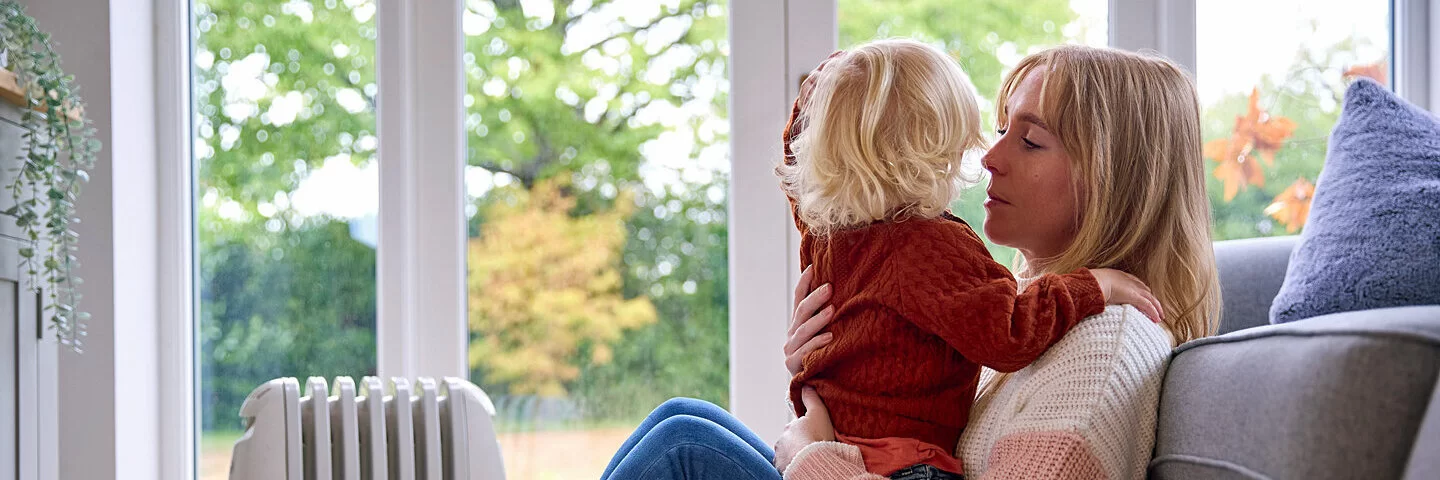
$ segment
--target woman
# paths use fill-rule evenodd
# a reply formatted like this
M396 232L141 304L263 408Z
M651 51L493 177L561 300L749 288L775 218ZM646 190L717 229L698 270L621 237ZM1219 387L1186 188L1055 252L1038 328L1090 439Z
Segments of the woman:
M1157 326L1132 307L1111 307L1083 322L1032 365L1010 375L987 373L957 452L971 478L1142 478L1152 449L1159 388L1171 347L1213 333L1218 325L1219 291L1209 232L1209 214L1201 155L1198 99L1192 82L1176 65L1162 58L1100 48L1063 46L1028 56L1007 76L997 99L998 140L982 161L992 175L984 232L994 242L1020 251L1020 280L1081 268L1113 268L1132 273L1149 285L1164 310L1164 324ZM856 447L837 443L821 398L806 392L807 415L790 423L773 452L721 409L694 400L672 400L656 410L618 452L604 478L778 478L777 470L761 462L772 459L788 479L871 478ZM803 356L826 345L826 335L815 336L830 319L823 286L812 293L804 277L796 292L810 294L796 306L786 353L787 368L796 372Z

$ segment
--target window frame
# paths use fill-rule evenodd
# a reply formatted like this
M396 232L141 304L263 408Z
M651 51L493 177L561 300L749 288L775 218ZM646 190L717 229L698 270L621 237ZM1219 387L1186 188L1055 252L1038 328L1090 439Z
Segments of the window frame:
M193 198L195 193L192 148L194 133L192 88L193 43L190 0L155 0L155 30L156 146L158 178L158 285L161 290L157 294L159 365L159 413L159 478L169 480L198 479L198 398L194 392L199 382L196 349L195 307L198 293L194 282L198 260L194 247L195 243Z
M464 38L461 24L463 0L377 0L377 113L380 169L379 244L377 248L377 368L379 376L410 377L420 376L468 378L467 358L468 326L466 319L464 181L465 149L462 55Z

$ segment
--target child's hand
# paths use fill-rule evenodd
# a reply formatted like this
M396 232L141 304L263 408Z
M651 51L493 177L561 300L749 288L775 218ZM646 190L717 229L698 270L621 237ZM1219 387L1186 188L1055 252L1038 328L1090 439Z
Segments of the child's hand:
M1156 300L1148 286L1138 278L1128 273L1113 269L1104 268L1100 269L1091 269L1090 273L1094 276L1100 285L1107 304L1113 305L1130 304L1153 321L1159 324L1163 319L1163 311L1160 302Z

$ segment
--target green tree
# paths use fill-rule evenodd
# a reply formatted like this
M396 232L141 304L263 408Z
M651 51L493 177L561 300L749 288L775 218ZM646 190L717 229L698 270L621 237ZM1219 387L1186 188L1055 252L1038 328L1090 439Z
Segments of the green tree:
M723 172L711 172L711 181L661 187L666 192L655 194L640 173L647 159L643 152L663 134L688 136L689 150L667 152L697 160L726 144L725 3L721 1L674 0L650 7L623 0L585 4L557 1L548 8L511 1L467 1L465 68L469 165L490 171L496 178L532 189L557 176L566 177L567 193L577 202L568 214L579 218L627 212L617 272L623 279L623 298L649 298L659 320L625 334L622 342L587 340L556 360L580 373L548 392L570 391L590 420L633 419L669 397L684 394L725 404L728 399L728 312ZM485 239L488 224L511 221L489 206L508 191L499 187L476 200L478 214L471 219L471 235ZM473 378L492 379L496 367L472 356ZM471 268L500 252L471 250ZM510 392L509 385L486 382L485 389ZM493 301L478 292L472 306Z
M363 166L374 159L374 43L373 2L256 2L232 0L196 0L193 10L197 32L193 76L196 127L195 162L197 180L196 231L198 261L201 421L203 429L239 429L238 408L252 389L272 377L302 375L367 375L375 372L375 253L372 246L356 240L346 219L305 215L290 206L302 180L332 157Z

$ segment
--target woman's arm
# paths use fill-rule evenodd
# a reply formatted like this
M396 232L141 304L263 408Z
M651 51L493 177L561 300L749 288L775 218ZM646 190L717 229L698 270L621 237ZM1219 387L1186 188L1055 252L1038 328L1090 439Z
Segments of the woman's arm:
M784 478L791 480L884 480L884 477L867 472L858 447L837 442L814 442L799 452L787 470L782 472Z
M775 447L776 466L785 478L795 480L879 480L884 478L867 472L858 447L835 442L833 426L826 408L815 390L807 387L802 390L801 398L807 413L789 423Z
M1101 480L1109 478L1088 441L1078 433L1061 431L1015 433L1000 439L991 450L990 467L981 475L981 480L1071 479L1076 480Z

